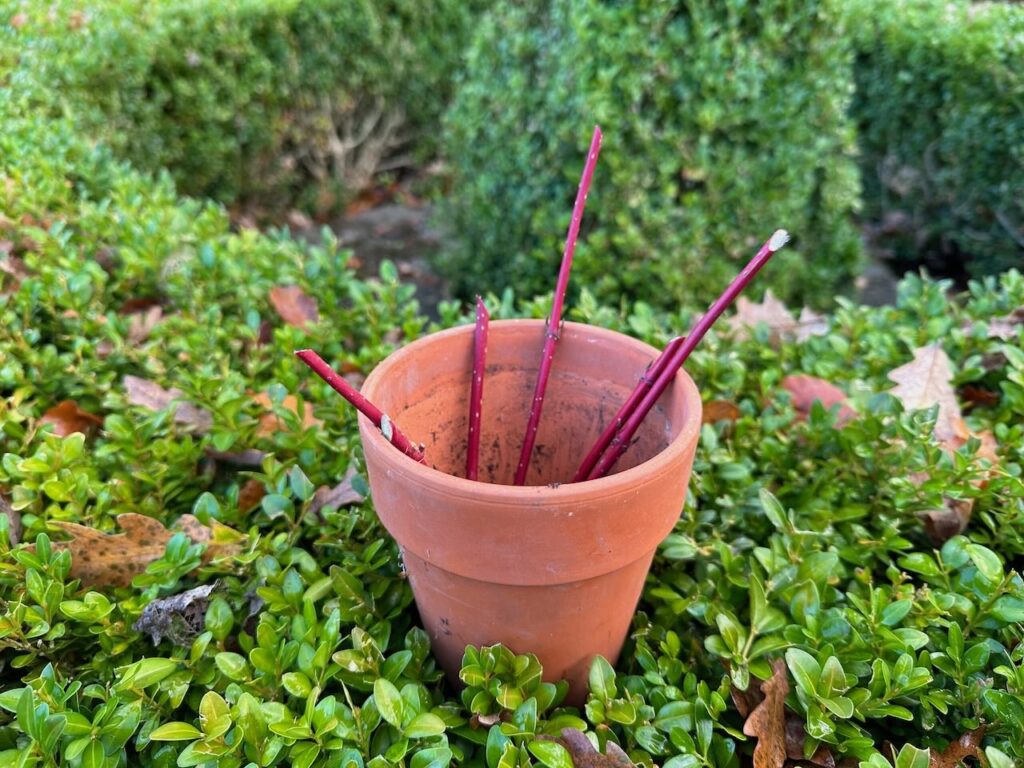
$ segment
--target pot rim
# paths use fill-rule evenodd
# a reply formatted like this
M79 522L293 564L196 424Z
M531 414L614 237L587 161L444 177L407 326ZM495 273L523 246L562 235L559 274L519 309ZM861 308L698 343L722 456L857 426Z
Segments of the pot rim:
M431 466L415 462L399 452L363 414L358 415L362 440L371 440L393 466L408 478L454 496L473 499L484 504L491 502L502 505L518 501L527 502L536 501L538 496L550 494L560 502L572 502L577 496L609 495L643 483L668 470L692 444L701 426L702 401L695 383L684 369L680 369L671 386L682 389L686 415L681 427L668 446L647 460L626 470L595 479L574 483L568 482L557 485L531 485L521 486L475 481L443 472ZM422 348L451 338L474 333L474 324L467 324L426 335L392 353L375 367L364 382L361 391L371 401L377 401L377 390L392 366L406 357L419 353ZM631 336L598 326L566 321L564 327L576 330L594 339L620 344L626 343L648 348L653 359L660 353L656 348ZM492 320L489 328L543 326L547 321L535 319ZM416 435L407 435L414 442Z

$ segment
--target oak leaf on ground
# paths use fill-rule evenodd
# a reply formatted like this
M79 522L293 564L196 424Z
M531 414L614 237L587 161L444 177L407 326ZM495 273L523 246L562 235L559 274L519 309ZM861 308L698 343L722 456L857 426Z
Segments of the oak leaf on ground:
M284 421L273 412L273 405L270 395L264 391L253 395L253 400L268 411L260 417L260 425L256 433L262 437L268 437L279 431L286 429ZM286 395L281 402L282 407L300 416L303 429L322 426L323 422L314 416L312 405L303 401L301 405L301 414L299 400L293 395Z
M732 402L721 400L712 400L703 404L702 411L702 424L714 424L720 421L734 422L740 418L742 413L738 406Z
M847 403L847 397L845 392L833 384L820 378L802 374L785 376L782 382L782 387L791 394L793 406L802 418L806 419L814 403L820 401L825 408L829 409L836 405L839 406L836 419L837 426L842 426L858 415Z
M317 489L310 503L309 513L315 514L323 508L328 506L338 509L344 506L361 503L366 497L353 487L353 479L357 473L353 467L346 474L341 481L335 487L322 486Z
M129 585L134 577L144 571L149 564L163 556L168 540L179 531L166 529L157 519L135 513L125 513L117 516L122 533L108 534L84 525L65 522L54 522L55 526L72 537L69 541L52 543L53 549L70 551L72 557L70 577L80 579L84 585L124 587ZM215 522L216 531L204 525L192 515L184 515L179 521L179 528L191 542L207 544L203 557L204 561L237 553L242 535Z
M729 326L739 338L746 338L749 334L748 328L752 328L762 323L770 329L773 343L777 343L784 338L791 338L801 343L813 336L826 334L828 330L828 322L826 317L805 307L801 310L799 318L795 318L788 308L768 289L765 293L763 301L758 303L741 296L737 299L735 315L729 320Z
M176 388L165 388L155 382L131 375L125 375L124 384L127 399L132 404L153 411L160 411L175 403L174 420L178 423L193 427L200 432L206 432L212 427L213 419L210 413L188 401L182 391Z
M215 583L201 586L173 595L151 601L144 609L140 617L133 625L133 629L150 635L153 644L157 645L166 637L177 645L188 646L203 631L205 624L205 617L211 594L219 585Z
M984 725L976 729L963 733L959 739L949 743L944 751L940 753L933 748L930 752L930 759L929 768L955 768L970 757L985 763L981 753L981 745L986 729Z
M634 764L627 754L614 742L610 740L605 744L605 753L599 752L583 732L574 728L563 728L560 737L540 736L539 738L559 743L569 752L574 768L633 768Z
M758 738L753 757L754 768L782 768L787 758L786 739L786 723L785 700L789 687L785 662L777 659L773 664L773 676L760 685L764 698L750 713L743 727L743 734Z
M303 292L298 286L291 285L287 286L276 286L272 288L269 295L270 301L274 309L284 322L295 327L304 328L309 324L315 324L319 322L320 318L316 300Z
M53 433L61 437L65 437L76 432L87 433L93 428L103 424L103 419L80 408L74 400L65 400L47 410L40 419L39 424L43 425L48 424L53 426Z

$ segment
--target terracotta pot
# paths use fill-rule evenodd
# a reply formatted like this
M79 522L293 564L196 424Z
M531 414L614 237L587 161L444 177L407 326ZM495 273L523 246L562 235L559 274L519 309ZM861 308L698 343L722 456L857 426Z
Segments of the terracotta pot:
M427 336L395 352L370 374L361 391L388 414L414 442L423 442L429 467L414 462L390 445L369 421L360 416L360 428L373 500L381 522L399 543L419 611L438 660L456 681L465 646L503 643L516 653L535 652L543 665L546 679L570 681L570 703L584 700L590 662L597 653L616 663L656 548L673 527L682 509L701 421L701 401L695 385L685 373L679 375L646 420L634 444L607 478L572 484L568 482L586 452L658 351L642 342L602 328L566 322L559 342L527 486L512 486L544 338L543 321L517 320L491 322L483 406L479 483L464 478L473 328L467 325Z

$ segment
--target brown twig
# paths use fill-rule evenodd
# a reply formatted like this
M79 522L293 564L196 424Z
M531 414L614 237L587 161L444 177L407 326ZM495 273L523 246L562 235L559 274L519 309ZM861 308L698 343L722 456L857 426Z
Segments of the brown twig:
M474 333L474 347L467 446L466 475L469 480L478 480L481 415L483 390L486 361L486 348L490 315L482 299L478 295L476 306L476 323Z
M341 375L336 372L313 350L308 349L295 352L297 356L330 386L352 404L357 410L368 418L379 429L386 439L407 456L422 464L426 464L423 452L415 446L409 440L389 418L384 412L353 388Z
M524 485L537 434L547 383L549 378L560 329L563 304L571 269L574 252L588 192L600 150L602 135L600 128L595 126L583 173L578 188L552 304L552 309L547 324L544 347L526 430L514 480L515 485Z

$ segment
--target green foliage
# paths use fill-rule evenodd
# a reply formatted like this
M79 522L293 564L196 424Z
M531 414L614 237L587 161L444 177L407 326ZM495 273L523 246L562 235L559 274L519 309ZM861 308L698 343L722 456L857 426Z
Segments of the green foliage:
M865 214L876 221L885 217L883 242L903 264L924 258L939 271L983 276L1024 264L1024 41L1024 12L1012 3L930 2L926 0L859 0L849 6L850 24L857 53L857 94L852 110L859 127L865 194Z
M67 0L37 8L19 34L28 39L23 65L59 99L55 106L79 119L81 127L144 170L169 169L182 191L229 201L242 197L278 207L315 187L326 194L350 192L409 152L427 152L432 144L430 126L445 104L474 4L451 0L392 0L370 3L354 0L253 0L213 4L191 0L169 3Z
M551 289L592 125L599 122L605 136L574 267L574 284L590 286L600 299L618 302L623 294L664 306L701 303L713 297L772 231L784 226L796 239L758 284L772 286L777 295L826 303L856 268L859 246L848 219L859 195L851 126L845 111L852 89L848 45L832 2L604 3L583 0L500 5L481 21L468 57L467 74L447 115L447 152L455 172L454 200L447 214L464 242L447 268L463 294L511 286L528 296Z

